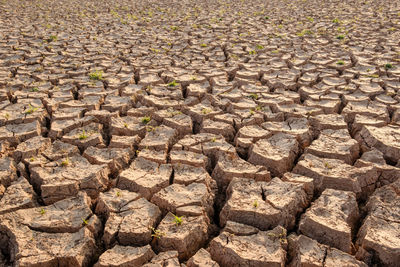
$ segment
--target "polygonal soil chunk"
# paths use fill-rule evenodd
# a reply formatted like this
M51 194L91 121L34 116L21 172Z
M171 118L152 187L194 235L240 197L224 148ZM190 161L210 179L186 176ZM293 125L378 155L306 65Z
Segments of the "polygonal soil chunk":
M331 189L326 189L316 201L312 205L301 218L299 226L299 232L318 241L319 242L339 249L350 254L352 251L352 232L359 217L358 206L355 194L352 192L343 191Z
M75 154L79 154L79 150L76 146L56 140L52 144L52 145L42 152L43 156L48 159L54 161L71 156Z
M99 267L122 266L141 266L146 263L150 261L155 255L149 244L142 247L135 247L115 245L112 249L108 250L101 255L98 262L93 267Z
M177 217L170 213L168 212L155 231L155 234L159 233L159 236L155 236L154 243L155 249L162 252L172 250L178 251L178 256L180 260L186 260L193 255L200 248L205 245L205 243L208 238L208 227L209 221L206 216L186 217L187 216Z
M145 148L147 149L137 150L136 149L136 154L138 158L141 158L150 161L160 164L166 164L167 162L168 155L167 150L161 151L163 150L160 151L152 149L149 149Z
M217 183L221 188L225 188L229 185L230 181L234 178L242 178L253 179L256 181L267 181L271 180L269 171L263 166L255 166L251 164L237 156L221 155L218 159L218 161L213 171L212 176L217 182Z
M213 260L212 261L211 256L209 252L202 248L198 250L195 255L190 258L187 262L187 267L219 267L219 264Z
M323 114L311 117L310 118L310 123L317 135L320 131L327 129L337 130L340 129L346 129L348 128L347 124L344 119L344 116L339 114Z
M150 262L150 263L143 265L143 267L181 267L181 265L179 262L178 256L178 252L173 250L171 250L166 252L162 252L155 256Z
M37 136L29 139L26 141L18 145L16 149L13 154L14 159L18 162L23 159L31 157L38 154L38 153L43 151L48 148L51 144L51 139L49 138L45 138L41 136Z
M155 204L159 207L164 211L169 211L175 213L185 214L185 207L192 207L200 213L205 213L212 217L213 213L213 205L214 195L210 188L208 188L205 184L201 183L193 183L186 186L181 184L173 184L161 190L157 193L152 196L151 202Z
M248 162L252 163L252 164L265 166L270 171L273 176L280 176L291 169L294 161L299 151L299 145L295 138L291 135L282 133L278 133L267 139L262 139L256 142L252 147L249 153L249 157Z
M395 182L400 176L400 168L392 166L387 164L383 157L383 153L374 148L369 151L362 154L361 158L356 161L354 165L356 167L364 167L373 165L378 171L379 176L378 178L377 187L389 184Z
M110 247L116 242L122 245L126 245L143 246L151 242L151 227L155 227L161 218L161 212L158 207L146 200L136 193L115 188L105 193L100 193L99 199L96 208L96 213L106 218L106 223L104 231L103 240L108 247Z
M272 179L270 182L257 182L250 179L234 178L231 182L227 190L227 196L228 200L220 213L220 221L221 225L225 225L228 220L253 226L263 230L267 230L279 225L281 225L288 229L294 228L296 216L307 207L311 199L305 190L305 185L298 183L284 182L277 178Z
M357 141L351 138L349 134L347 129L336 130L326 129L321 132L318 139L314 140L310 146L305 149L305 153L310 153L316 156L326 158L338 159L342 160L348 164L352 165L354 161L359 155L359 145Z
M356 115L357 114L363 115L372 118L382 120L386 122L390 121L389 117L389 113L386 106L375 101L373 101L367 100L369 101L356 102L352 102L354 101L347 103L347 104L342 111L342 113L345 117L346 122L353 122Z
M24 177L20 177L20 178L11 184L5 191L2 198L0 194L0 214L11 212L15 210L21 209L32 208L38 206L36 193L34 191L32 187Z
M96 123L91 123L87 125L80 128L75 129L71 131L67 134L63 136L61 140L67 143L69 143L77 146L81 149L85 149L89 147L90 146L99 146L103 145L103 140L101 132L103 127L102 124Z
M145 135L146 133L146 125L147 119L140 118L138 117L127 116L123 117L111 118L110 133L112 135L133 136L137 135L141 137L142 139ZM150 126L153 123L149 123Z
M330 267L340 266L357 267L367 267L366 264L357 260L352 256L339 250L327 246L319 243L316 241L303 235L296 236L294 233L287 238L288 242L289 250L288 250L290 258L292 259L288 266L291 267L301 266Z
M184 150L179 150L173 149L170 153L170 160L172 164L185 164L190 165L196 167L202 167L206 169L209 169L210 165L210 161L207 157L202 154Z
M106 165L92 165L83 157L79 155L75 155L70 157L47 163L43 166L34 167L30 169L31 173L31 181L34 187L41 191L41 197L46 204L50 204L67 197L76 195L79 190L86 191L90 196L95 197L98 193L106 188L108 184L108 176L109 170Z
M48 136L49 137L53 139L59 138L71 131L77 128L85 126L95 121L95 117L90 116L86 116L84 117L79 119L67 120L57 120L52 122Z
M108 95L105 100L103 106L102 104L102 109L107 110L111 112L119 111L120 113L125 115L127 112L132 106L131 98L129 97L122 97L118 96Z
M268 232L260 231L253 233L244 235L240 232L236 233L232 233L225 230L217 237L210 242L210 248L209 248L212 259L222 266L266 266L281 267L285 266L286 254L286 230L279 226Z
M128 149L110 148L106 148L100 149L102 148L89 147L84 151L83 156L92 164L102 165L103 164L107 165L111 173L116 173L122 169L127 167L130 159L134 152Z
M356 139L361 145L364 150L370 150L371 148L375 148L383 153L384 158L394 163L398 162L400 158L400 127L393 125L389 125L385 127L364 126L360 132L356 135Z
M0 158L0 185L7 187L14 181L17 179L17 168L16 164L12 158L8 157L2 157L4 158Z
M113 135L111 138L109 145L109 148L126 148L133 151L137 149L136 148L140 141L140 137L138 136L123 136Z
M373 195L370 198L366 206L368 213L367 217L363 223L358 233L357 243L359 247L359 250L356 255L364 260L372 260L380 266L397 266L400 261L400 183L400 179L395 182L377 189ZM362 252L366 250L366 254Z
M301 147L303 148L307 146L311 143L313 134L308 121L306 118L302 118L290 117L286 121L282 122L266 122L261 124L261 127L275 134L278 133L283 133L290 134L296 137Z
M235 135L235 130L232 125L223 122L210 120L211 119L207 119L202 122L202 123L200 131L201 133L205 133L220 134L225 137L227 141L233 140L233 139Z
M6 141L13 145L16 145L28 139L33 137L38 136L41 134L41 127L38 121L33 121L29 123L17 124L10 124L0 127L0 141L2 142Z
M0 241L5 233L8 246L10 260L17 266L88 266L91 259L96 248L94 237L101 230L101 223L95 215L93 216L89 205L91 200L84 194L81 194L77 197L68 199L40 209L36 208L20 210L0 216Z
M149 148L152 149L156 150L167 151L173 144L177 135L177 131L169 127L162 125L161 126L157 126L149 129L144 139L141 141L139 145L139 149Z
M172 166L168 164L161 164L150 161L140 157L133 162L129 168L125 170L120 173L118 182L117 187L122 189L126 189L133 192L138 192L142 196L149 200L150 200L153 194L168 186L170 182L170 180L172 173Z
M353 122L351 126L351 134L355 136L361 129L362 131L363 126L366 126L383 127L387 125L387 122L384 121L380 119L370 118L372 117L356 114Z
M340 160L320 158L310 154L304 154L293 170L293 173L300 174L314 179L314 185L318 192L322 192L324 189L329 188L353 192L357 194L357 198L360 197L364 198L374 191L378 177L378 170L373 166L369 166L358 168L351 166Z

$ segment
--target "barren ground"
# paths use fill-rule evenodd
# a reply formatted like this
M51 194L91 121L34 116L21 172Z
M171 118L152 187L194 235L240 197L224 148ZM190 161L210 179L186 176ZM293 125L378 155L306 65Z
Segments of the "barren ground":
M205 1L154 1L2 0L0 4L0 266L41 267L64 266L162 266L213 267L302 266L400 266L400 1L329 1L325 0L263 1Z

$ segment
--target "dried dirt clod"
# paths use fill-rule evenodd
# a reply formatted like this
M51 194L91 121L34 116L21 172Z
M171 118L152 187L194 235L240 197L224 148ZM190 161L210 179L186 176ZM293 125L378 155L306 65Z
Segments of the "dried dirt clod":
M142 246L149 244L152 238L152 232L151 228L156 226L161 219L161 212L159 208L136 193L114 188L107 192L100 194L95 213L100 215L106 219L103 240L107 247L112 247L113 244L118 243L121 245Z
M263 230L267 230L277 226L281 225L289 229L293 228L295 224L296 216L306 208L310 202L311 196L307 194L305 184L285 182L276 177L269 182L259 182L249 179L244 179L234 178L227 189L227 201L220 214L220 221L221 225L225 225L228 220L253 226Z
M356 256L367 261L373 259L381 265L384 266L396 266L400 261L399 257L400 245L399 235L400 231L400 211L399 207L400 199L399 195L400 189L400 179L395 182L377 189L367 202L366 207L368 211L368 214L359 231L357 237L357 242L359 249Z
M107 267L118 266L122 267L137 266L141 266L149 262L155 255L149 244L142 247L133 247L116 245L111 249L108 250L101 255L98 262L93 266L98 267Z
M195 255L190 258L187 262L187 267L219 267L219 264L213 260L212 261L210 253L206 250L202 248L200 249L199 249Z
M252 164L265 166L270 171L273 176L280 176L284 173L291 170L293 166L294 161L297 156L299 152L299 145L295 137L291 135L282 133L278 133L267 139L262 139L256 142L252 147L249 153L249 157L248 162L252 163Z
M221 266L277 266L281 267L285 266L286 254L286 230L279 226L268 232L261 231L257 233L243 236L237 235L224 231L217 237L212 240L209 248L212 259L217 262Z
M204 246L209 237L208 233L209 219L205 216L195 216L197 217L179 215L179 217L175 217L172 213L168 213L161 222L155 231L161 235L159 236L155 236L153 240L154 246L156 250L162 252L172 250L178 251L178 258L181 260L186 260L196 253L197 250Z
M172 267L181 267L181 265L179 262L178 256L178 252L175 250L171 250L166 252L162 252L157 255L148 263L142 266L145 267L165 267L163 266Z
M321 195L302 216L299 225L299 232L322 243L339 249L350 254L352 251L352 235L354 232L357 221L359 218L359 212L355 194L351 192L342 191L330 189L326 189Z
M297 235L293 234L288 236L288 253L291 259L292 259L288 266L292 267L299 266L316 266L320 267L327 266L333 267L338 266L361 267L367 267L367 265L363 262L356 260L355 257L336 249L319 243L313 239L303 235L295 236Z

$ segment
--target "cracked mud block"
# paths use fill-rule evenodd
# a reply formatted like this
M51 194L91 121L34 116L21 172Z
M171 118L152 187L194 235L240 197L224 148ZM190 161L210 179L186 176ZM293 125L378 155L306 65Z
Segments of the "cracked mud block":
M295 136L301 147L303 148L307 146L311 143L312 139L313 133L309 124L308 120L304 118L298 118L292 117L283 122L266 122L261 124L261 127L269 131L274 134L280 133L284 133L289 134Z
M249 152L249 157L248 162L252 163L252 164L265 166L270 171L273 176L280 176L284 173L291 170L291 169L299 151L299 144L294 136L288 134L282 133L278 133L267 139L262 139L256 142L251 148Z
M317 191L322 192L324 189L329 188L348 191L356 193L357 198L366 198L375 189L379 174L377 168L370 166L359 168L349 165L340 160L322 158L309 154L304 154L299 161L293 170L293 173L300 174L314 179L314 186Z
M394 163L398 162L400 158L400 127L395 125L389 125L385 127L364 126L360 132L355 137L357 141L361 144L361 148L365 151L375 148L383 153L384 158Z
M314 240L306 236L302 235L296 236L294 233L287 238L288 242L288 250L289 256L291 260L288 266L291 267L301 266L330 267L342 266L355 267L367 267L368 265L362 262L357 260L355 257L334 248L321 244Z
M317 200L313 202L310 208L301 216L299 227L299 232L322 243L336 248L348 253L351 253L353 248L352 239L352 235L359 216L358 206L355 194L352 192L343 191L331 189L325 189Z
M135 151L140 141L141 140L139 136L123 136L113 135L111 138L109 145L109 148L113 148L128 149L132 151Z
M149 262L155 255L155 254L150 246L151 245L147 245L142 247L133 247L116 245L111 249L108 250L101 255L98 262L93 267L107 267L118 266L122 267L137 266L141 266Z
M79 100L72 100L60 103L59 107L62 108L84 108L86 112L87 111L95 110L99 110L101 102L103 102L103 100L102 96L93 96L89 95L84 98Z
M253 180L240 178L234 178L231 182L227 190L227 201L220 214L220 221L221 225L225 225L227 221L232 221L249 225L256 227L262 230L267 230L279 225L281 225L288 229L292 229L295 226L296 216L302 212L309 204L311 199L310 190L305 188L307 185L300 183L285 182L276 177L269 182L257 182Z
M152 149L148 149L147 148L140 150L136 150L136 155L137 157L160 164L166 164L168 160L168 155L167 151L159 151Z
M170 184L170 180L172 173L172 166L169 164L161 164L150 161L140 157L133 162L129 168L125 170L120 173L118 182L117 187L123 189L139 193L143 197L150 200L153 195L157 192L166 187Z
M126 116L124 117L111 118L110 133L110 135L132 136L133 136L137 135L142 138L145 136L146 132L146 128L153 125L154 124L150 121L149 125L146 125L146 124L142 122L143 118L137 117Z
M53 144L41 153L45 158L52 161L56 161L63 158L77 154L79 154L79 150L76 146L57 140L52 143Z
M343 129L348 129L347 123L346 123L343 115L337 114L322 114L324 115L319 115L311 117L310 118L310 123L313 129L315 136L318 136L321 131L328 129L336 130Z
M259 166L251 164L237 156L221 155L218 159L218 161L212 173L212 177L216 180L220 188L226 188L233 178L240 178L253 179L256 181L270 181L271 178L270 173L264 166Z
M387 125L387 122L384 121L380 119L377 119L362 115L356 114L352 125L351 128L351 132L353 136L357 136L356 135L361 129L362 131L363 126L366 126L383 127Z
M178 164L173 164L174 175L173 179L173 183L175 184L179 184L188 185L192 183L202 183L204 184L213 191L217 189L217 185L215 180L211 178L209 174L204 168L200 167L194 167L190 165L183 164L177 163Z
M211 241L209 249L212 259L217 262L220 266L274 266L281 267L285 266L286 256L286 249L287 245L286 240L286 230L279 226L270 231L267 232L255 230L249 233L243 233L242 228L246 228L249 227L244 225L233 228L235 229L226 227L220 235Z
M209 219L205 216L188 217L184 216L180 217L183 222L177 223L173 214L169 212L160 223L157 228L161 236L154 238L153 245L157 251L162 252L173 250L178 251L178 258L181 260L186 260L196 253L197 250L204 246L209 237L208 236L208 231Z
M183 112L191 117L194 123L196 123L199 125L201 125L205 119L210 119L217 115L222 114L222 110L219 109L214 107L207 102L203 102L196 105L189 107L185 108L182 110Z
M131 98L129 97L122 97L118 96L108 95L105 99L103 105L100 107L105 110L112 112L118 111L121 114L126 116L127 112L132 106Z
M2 186L5 188L7 187L13 182L17 179L17 166L15 162L12 158L8 157L2 157L4 158L0 158L0 186Z
M43 124L48 114L46 110L43 106L41 99L20 99L17 103L8 105L1 110L0 111L0 127L9 124L16 124L29 123L37 121L41 124Z
M91 197L95 197L100 192L106 189L108 185L108 178L109 170L107 165L92 165L83 157L79 155L73 155L73 156L60 159L56 161L46 163L42 166L38 166L30 168L31 176L31 182L35 189L40 190L43 201L47 204L51 204L57 201L77 194L81 190L87 192Z
M351 165L359 155L360 150L358 142L354 139L352 139L347 129L335 130L328 129L321 131L318 139L314 140L310 146L306 148L304 152L312 154L319 157L325 158L329 158L342 160L346 163Z
M3 142L8 142L12 145L15 146L24 141L30 138L32 138L41 134L41 127L38 121L33 121L29 123L15 124L10 124L0 127L0 141Z
M356 115L360 115L367 116L367 117L384 121L388 123L390 121L388 109L387 109L386 105L383 105L377 102L371 101L363 101L361 102L349 102L343 109L341 114L345 116L346 123L347 122L353 122Z
M202 154L184 150L180 150L173 149L170 153L170 160L171 164L183 164L190 165L194 167L202 167L208 170L209 169L211 168L211 163L209 159L205 156Z
M196 253L195 255L190 258L187 262L187 267L219 267L219 264L213 260L212 259L210 253L206 250L202 248L200 248Z
M96 146L100 147L104 146L102 134L103 125L95 122L89 124L79 128L74 129L65 135L61 138L62 141L76 146L81 149L85 149L91 146Z
M139 149L152 149L154 150L167 152L171 147L175 141L175 140L177 136L177 132L175 129L162 125L160 126L153 127L148 129L146 135L144 139L142 139L139 145Z
M356 167L365 167L373 165L377 170L379 175L378 178L377 187L389 184L395 182L400 176L400 170L399 166L395 167L387 164L383 156L383 153L374 148L369 151L362 154L361 158L356 161L354 165Z
M93 110L85 113L85 116L89 116L94 117L97 121L98 122L106 126L110 125L111 119L112 118L116 118L119 116L118 112L111 112L107 110Z
M20 177L17 181L12 182L10 186L8 186L4 193L5 194L0 194L0 215L14 211L20 209L32 208L38 206L37 200L37 196L32 187L29 183L24 177Z
M2 247L7 247L11 262L18 266L88 266L96 250L95 239L101 228L101 222L96 216L92 214L90 207L90 199L84 194L80 194L76 197L64 200L43 208L35 208L20 210L0 216L0 236L7 236Z
M213 207L214 197L214 193L211 188L207 187L207 185L202 183L192 183L186 186L182 184L172 184L156 193L155 193L151 199L151 202L157 205L164 213L168 211L176 214L189 215L208 214L211 218L214 212Z
M46 149L51 146L51 139L49 138L45 138L41 136L39 136L31 138L24 142L19 144L16 149L13 153L13 158L18 162L22 160L23 159L32 157L42 152Z
M155 227L161 219L161 212L159 208L136 193L114 188L109 191L100 194L96 208L96 213L104 217L106 221L103 237L103 240L107 247L111 247L116 243L122 245L143 246L150 243L152 236L151 227Z
M225 137L226 140L229 141L233 140L233 139L235 135L235 129L229 124L223 122L210 120L211 119L209 119L203 120L200 130L200 133L220 134Z
M113 174L117 173L128 166L130 160L133 155L133 151L128 149L112 148L98 148L91 146L85 150L82 156L86 158L91 164L102 165L107 165L112 175Z
M169 251L165 252L162 252L157 255L148 263L142 266L145 267L183 267L179 262L178 256L178 252L176 251Z
M51 115L52 115L51 118L53 120L68 120L79 119L83 117L84 113L84 109L82 108L62 108L64 109L59 109L54 111Z
M52 121L49 132L48 137L55 139L60 138L71 131L80 127L83 127L93 122L95 122L95 117L89 116L78 119L68 120L58 120Z
M395 182L377 189L367 202L366 207L368 214L361 227L358 232L357 239L358 251L356 256L370 263L372 262L382 266L398 266L400 259L400 198L399 194L400 190L400 179Z

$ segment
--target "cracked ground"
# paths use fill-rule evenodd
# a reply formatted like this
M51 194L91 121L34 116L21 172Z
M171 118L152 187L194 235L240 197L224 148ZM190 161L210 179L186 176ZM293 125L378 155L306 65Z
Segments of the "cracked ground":
M385 0L323 1L311 0L278 1L210 0L156 1L0 0L0 266L34 267L73 266L221 267L292 266L377 266L400 267L400 2Z

